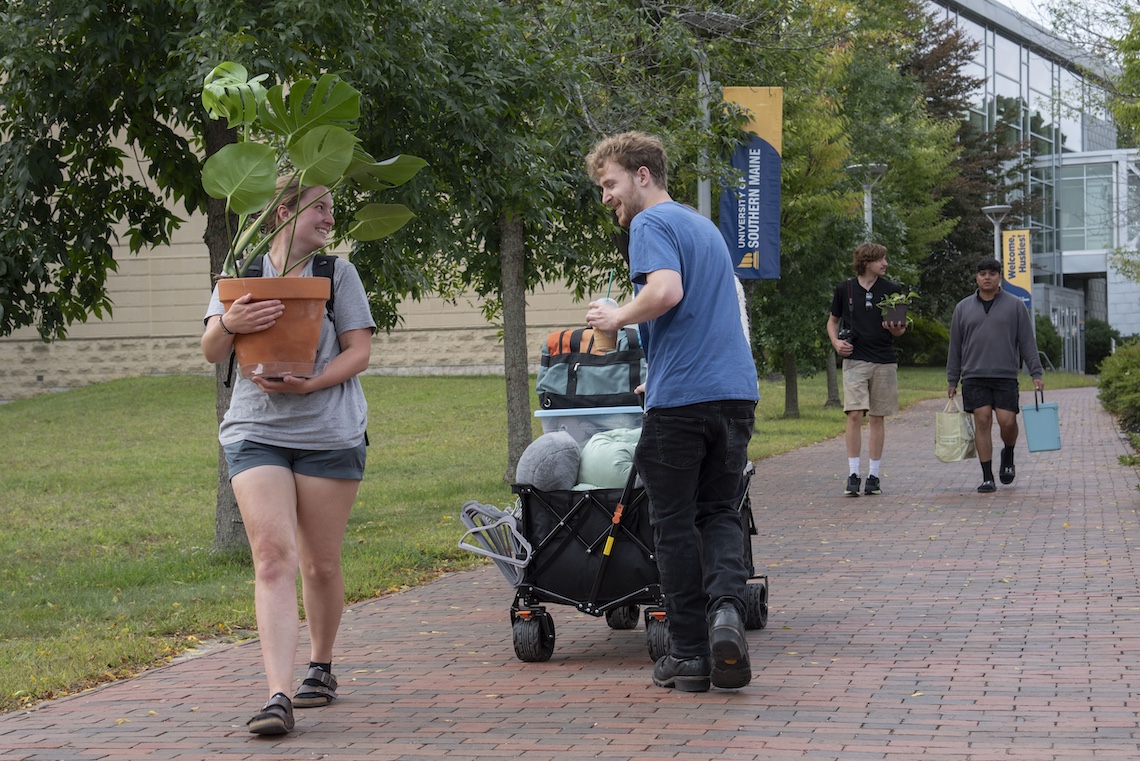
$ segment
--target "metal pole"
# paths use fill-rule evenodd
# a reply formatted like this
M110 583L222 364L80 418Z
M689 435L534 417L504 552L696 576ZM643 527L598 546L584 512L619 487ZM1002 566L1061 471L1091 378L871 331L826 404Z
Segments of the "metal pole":
M994 228L993 241L994 258L999 262L1003 262L1001 242L1001 224L1005 217L1012 209L1011 205L1003 204L986 206L980 209L992 223Z
M873 225L872 200L872 191L873 183L863 183L864 197L864 217L866 236L869 241L872 237Z
M701 175L698 181L698 212L707 219L711 219L711 181L707 176L709 169L709 160L707 146L700 149L698 169ZM698 95L704 133L708 134L710 124L709 103L710 79L705 54L701 50L698 54L699 63L698 80Z
M857 164L845 167L845 171L860 182L864 193L864 216L865 236L868 241L872 238L872 226L873 222L872 211L872 191L875 185L888 169L887 164L875 163Z

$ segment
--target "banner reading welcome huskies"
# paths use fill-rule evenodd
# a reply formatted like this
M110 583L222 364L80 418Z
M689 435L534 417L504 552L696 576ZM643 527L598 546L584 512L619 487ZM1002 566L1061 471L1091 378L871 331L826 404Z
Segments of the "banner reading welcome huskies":
M1002 232L1003 274L1005 281L1004 287L1007 292L1020 298L1032 314L1032 281L1030 235L1030 230L1010 230Z
M782 135L782 88L725 87L724 101L737 103L751 112L752 119L745 129L753 133L749 142L736 148L730 162L742 175L741 184L735 188L724 187L721 192L719 217L720 229L736 264L736 275L742 279L778 279L780 275L779 251L780 241L780 191Z

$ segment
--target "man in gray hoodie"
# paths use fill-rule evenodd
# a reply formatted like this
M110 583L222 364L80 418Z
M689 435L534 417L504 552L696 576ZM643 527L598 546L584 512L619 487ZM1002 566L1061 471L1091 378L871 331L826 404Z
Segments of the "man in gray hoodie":
M953 398L961 379L963 406L974 418L977 453L984 478L977 491L983 494L996 491L992 468L992 421L996 415L1002 444L999 478L1004 485L1015 479L1014 450L1019 432L1016 416L1018 411L1018 372L1022 362L1026 365L1037 390L1044 390L1043 373L1033 330L1032 315L1021 300L1002 289L1002 264L994 258L983 258L977 265L977 292L957 303L952 317L947 365L948 397Z

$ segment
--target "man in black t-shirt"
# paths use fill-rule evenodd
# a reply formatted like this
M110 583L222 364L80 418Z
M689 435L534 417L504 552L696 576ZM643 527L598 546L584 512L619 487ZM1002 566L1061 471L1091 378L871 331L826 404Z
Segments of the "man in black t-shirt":
M869 469L864 494L881 494L880 469L885 437L885 417L898 412L897 360L892 338L905 333L906 322L885 323L878 305L885 296L902 291L900 286L883 278L888 265L886 247L876 243L864 243L855 248L853 260L856 276L839 284L834 293L827 331L834 349L843 359L844 409L847 415L845 434L849 473L844 494L851 497L859 497L861 434L862 419L869 414Z

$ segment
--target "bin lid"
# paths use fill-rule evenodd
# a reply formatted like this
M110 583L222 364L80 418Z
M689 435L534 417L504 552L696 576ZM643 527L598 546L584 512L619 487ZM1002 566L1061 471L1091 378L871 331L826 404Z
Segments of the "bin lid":
M639 406L616 406L611 407L570 408L562 409L539 409L534 412L534 416L538 418L569 417L578 417L619 414L640 414L645 411Z

